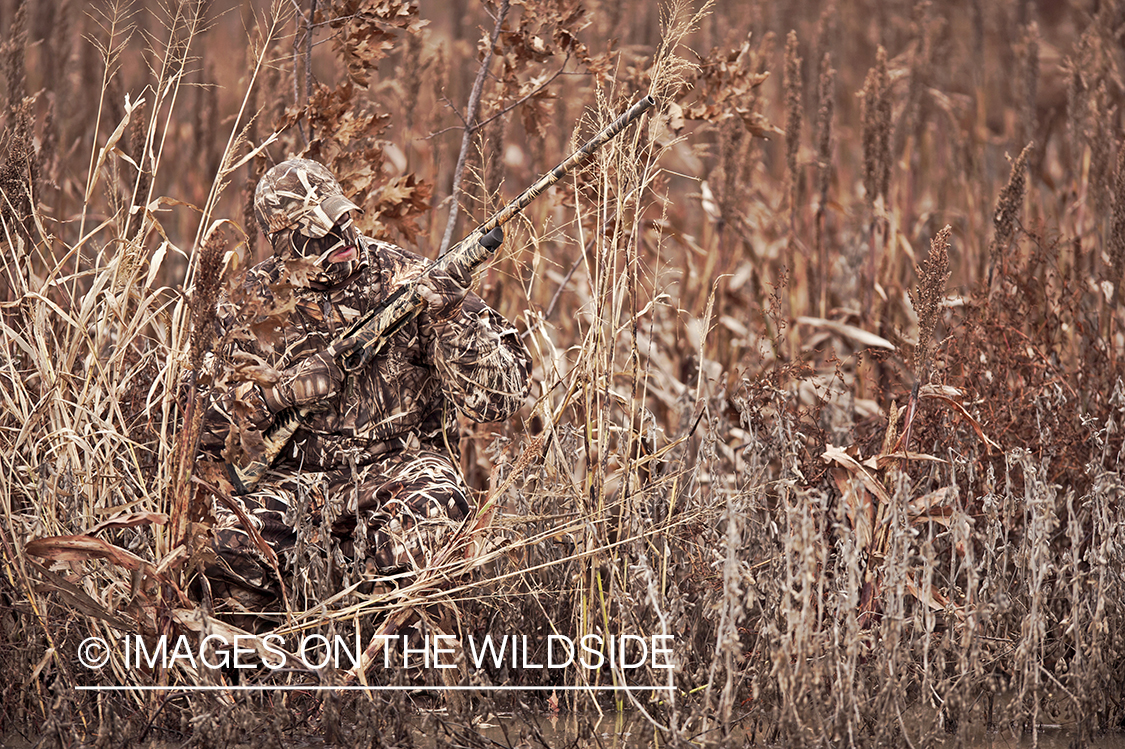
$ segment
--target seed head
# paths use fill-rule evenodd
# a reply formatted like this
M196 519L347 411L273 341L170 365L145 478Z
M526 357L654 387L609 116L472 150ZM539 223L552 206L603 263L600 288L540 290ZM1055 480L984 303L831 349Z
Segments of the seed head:
M916 382L923 382L928 378L931 366L932 339L941 311L941 304L945 294L946 284L950 274L948 250L951 226L947 225L932 239L929 253L918 269L919 283L917 292L909 295L919 319L919 336L914 358L914 373Z
M1008 182L998 199L994 215L994 234L990 248L989 286L991 285L995 268L1002 254L1006 252L1012 241L1026 189L1026 175L1027 159L1034 143L1028 143L1013 164Z
M880 194L886 199L889 183L891 163L890 151L891 133L891 103L889 93L889 81L886 50L881 45L877 52L876 65L868 72L863 89L860 94L863 105L864 184L869 208L873 206Z

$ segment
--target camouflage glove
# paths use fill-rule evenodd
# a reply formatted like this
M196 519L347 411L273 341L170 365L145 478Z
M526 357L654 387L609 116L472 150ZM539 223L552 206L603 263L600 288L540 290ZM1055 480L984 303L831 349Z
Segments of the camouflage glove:
M275 413L285 408L309 406L326 400L332 397L339 391L344 379L344 373L332 358L325 352L321 352L302 360L298 363L282 372L282 377L276 385L270 388L262 388L268 406Z
M453 265L446 271L435 270L420 280L418 291L426 305L425 312L431 322L438 323L449 321L459 314L462 302L467 294L472 282L472 274L457 265Z

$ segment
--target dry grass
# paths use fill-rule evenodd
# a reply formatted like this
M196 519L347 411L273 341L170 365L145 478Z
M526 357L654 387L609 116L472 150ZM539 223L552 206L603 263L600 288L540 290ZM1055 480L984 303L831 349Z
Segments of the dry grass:
M829 746L963 744L984 725L1038 733L1061 723L1079 743L1125 722L1125 479L1125 299L1122 295L1123 140L1120 36L1125 20L1116 3L900 3L816 2L656 6L630 1L589 11L567 1L495 5L343 1L269 7L182 2L98 4L82 15L68 2L3 2L0 323L0 546L0 732L29 731L60 745L168 738L216 747L319 730L328 743L411 744L406 697L116 693L77 692L77 685L387 682L443 684L435 673L252 673L127 668L119 649L100 672L77 663L83 638L231 631L246 620L209 614L192 587L205 543L208 498L191 479L198 398L191 374L212 342L208 320L217 285L262 257L245 198L266 164L299 152L326 162L365 209L362 229L435 255L448 231L459 237L644 92L662 106L527 210L477 291L523 330L536 360L533 392L520 416L503 425L463 425L463 472L482 500L479 517L423 574L395 589L361 595L362 576L307 547L276 631L334 633L407 625L448 634L673 634L678 670L629 674L631 683L669 683L673 696L562 697L562 708L633 706L672 743L750 741ZM621 683L618 671L490 669L449 676L464 683L538 686ZM502 707L503 699L449 697L457 721ZM471 731L455 734L461 746L485 741ZM447 198L457 175L459 213Z

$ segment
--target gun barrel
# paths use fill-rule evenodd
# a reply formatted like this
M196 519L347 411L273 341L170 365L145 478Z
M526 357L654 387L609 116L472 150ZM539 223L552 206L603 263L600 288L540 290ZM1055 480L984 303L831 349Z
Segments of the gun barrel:
M475 268L492 253L483 251L478 240L497 226L503 226L516 216L548 188L558 182L571 171L587 162L600 147L613 138L656 104L655 98L647 94L559 164L539 178L536 182L478 227L454 248L462 251L457 260ZM444 261L455 253L451 249L439 262Z
M507 223L548 188L559 181L567 174L590 159L597 150L656 104L655 99L650 94L641 99L564 160L542 176L538 180L429 266L424 273L437 269L446 270L455 264L471 272L494 254L499 245L481 241L494 229ZM417 292L405 292L384 303L371 317L357 321L345 336L353 341L347 346L355 351L377 345L392 327L418 311L422 302ZM359 358L349 354L351 361Z
M478 228L481 234L487 234L493 227L504 225L534 200L546 189L560 180L568 173L591 158L598 149L656 104L655 99L650 95L642 98L585 144L547 173L495 215Z

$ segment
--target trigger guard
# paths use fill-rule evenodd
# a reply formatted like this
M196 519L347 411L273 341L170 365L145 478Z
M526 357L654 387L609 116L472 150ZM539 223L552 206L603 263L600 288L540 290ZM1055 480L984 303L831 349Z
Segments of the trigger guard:
M365 367L370 360L373 353L369 347L363 347L341 358L340 362L341 368L348 372L353 373Z

